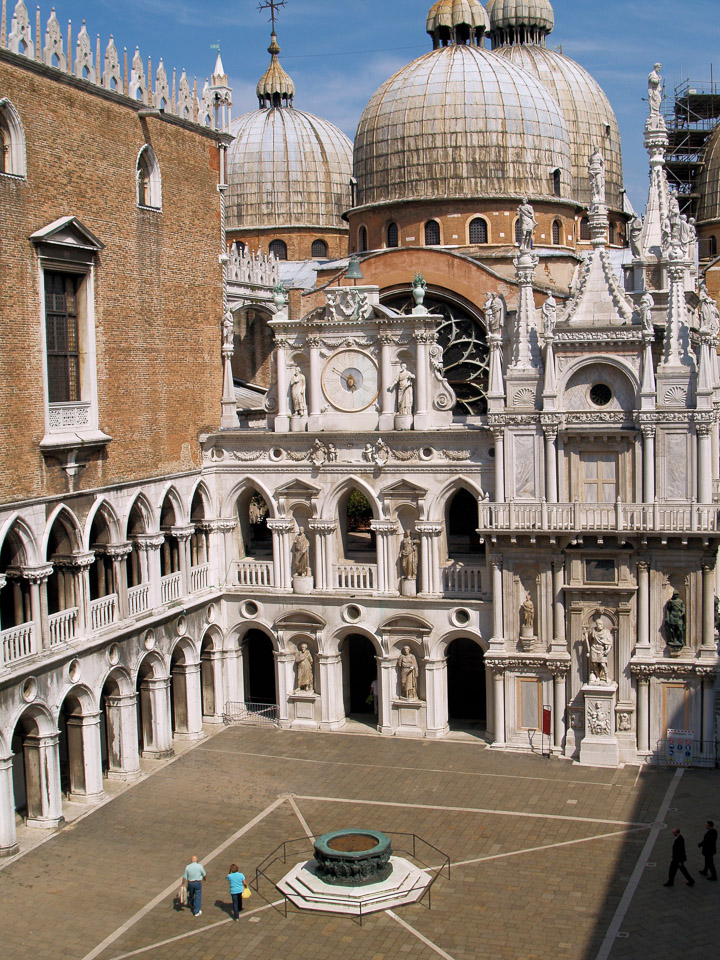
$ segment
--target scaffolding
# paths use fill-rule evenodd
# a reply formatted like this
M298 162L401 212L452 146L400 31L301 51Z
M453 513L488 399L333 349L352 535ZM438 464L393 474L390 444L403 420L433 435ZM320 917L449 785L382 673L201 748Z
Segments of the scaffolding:
M670 187L677 191L681 212L695 218L699 199L698 181L704 162L704 153L706 142L720 120L720 83L714 82L712 67L709 81L683 80L675 89L673 94L665 96L663 110L668 132L669 143L666 161L666 169Z

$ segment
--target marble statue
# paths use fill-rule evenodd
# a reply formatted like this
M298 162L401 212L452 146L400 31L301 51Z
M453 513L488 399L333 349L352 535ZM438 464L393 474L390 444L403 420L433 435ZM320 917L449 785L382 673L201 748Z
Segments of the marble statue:
M398 660L398 667L400 682L401 695L403 699L412 700L418 700L417 690L418 666L416 657L412 654L410 646L406 645L402 647L402 653Z
M522 621L522 630L524 634L531 635L534 631L535 607L530 595L530 593L526 593L525 599L521 605Z
M585 628L585 641L588 659L588 665L589 683L607 684L609 682L608 675L608 657L612 644L612 632L605 627L602 618L598 616L595 620L592 628Z
M593 204L604 204L606 199L605 164L604 158L598 147L594 147L588 166L588 171L590 176L592 201Z
M700 284L698 294L699 300L698 309L701 332L713 336L717 336L720 331L720 314L715 300L712 299L708 292L704 279Z
M306 387L306 378L302 372L298 367L290 381L290 386L292 410L293 415L303 416L307 416Z
M677 590L675 590L665 606L664 623L668 647L674 650L679 650L684 647L686 638L686 610L685 605Z
M610 725L609 718L601 703L597 700L588 713L588 725L592 734L598 736L606 736L610 734Z
M660 72L663 64L656 63L648 78L648 98L650 106L650 115L651 119L660 119L660 113L662 102L662 78Z
M411 580L415 580L417 576L418 562L418 541L411 537L410 531L406 531L400 546L400 560L404 578Z
M309 541L304 532L304 527L300 526L292 548L292 552L294 572L297 577L306 577L310 576L310 559L309 555L310 547Z
M557 320L557 303L554 297L550 294L545 301L542 307L542 311L544 334L546 338L553 338L555 327Z
M223 318L222 325L223 347L227 349L234 349L234 322L232 313L228 311Z
M329 462L334 463L338 461L338 448L332 443L327 444L327 454Z
M402 363L397 377L393 383L388 389L393 391L397 386L397 410L399 415L406 416L412 416L413 411L414 389L413 385L415 377L408 369L406 364Z
M495 332L491 329L492 317L492 310L495 294L489 291L486 295L485 301L483 305L483 310L487 326L490 332Z
M519 243L520 251L524 253L530 251L533 247L533 241L534 231L537 226L537 222L534 215L534 208L530 204L527 198L523 198L522 204L518 207L517 212L519 223L520 242Z
M654 327L652 315L652 310L654 306L654 299L648 290L642 296L640 300L640 312L643 332L654 337Z
M295 657L295 661L297 670L297 685L296 689L299 691L312 693L314 690L314 681L313 656L306 643L302 643Z
M640 242L643 229L643 221L636 213L632 219L629 226L630 244L633 257L638 258L641 256Z
M323 465L329 458L329 454L328 449L322 441L318 438L316 438L313 443L308 456L313 465L318 467Z

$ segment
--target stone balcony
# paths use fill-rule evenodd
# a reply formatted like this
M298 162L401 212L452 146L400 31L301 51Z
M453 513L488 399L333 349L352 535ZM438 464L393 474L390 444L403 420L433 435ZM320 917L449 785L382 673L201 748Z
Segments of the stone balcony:
M576 533L654 535L664 537L705 537L720 533L720 505L691 503L623 503L618 500L615 504L592 503L552 503L522 500L497 503L482 502L479 511L479 533L492 537L493 533L533 535L537 534Z

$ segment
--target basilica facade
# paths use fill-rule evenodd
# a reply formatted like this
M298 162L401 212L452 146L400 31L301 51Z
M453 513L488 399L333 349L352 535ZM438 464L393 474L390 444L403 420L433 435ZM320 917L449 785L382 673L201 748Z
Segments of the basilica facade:
M17 851L16 818L38 828L58 825L65 804L98 802L106 780L138 777L141 757L162 759L224 717L268 710L283 728L330 731L361 721L382 735L439 738L461 731L498 750L541 751L584 764L644 763L663 756L669 731L685 730L699 759L714 758L720 477L718 311L698 273L695 226L682 215L664 172L667 132L660 108L661 73L650 71L645 139L651 174L646 215L634 217L623 196L618 128L603 92L579 65L545 46L555 20L549 0L434 3L426 20L433 49L394 76L370 99L352 146L333 125L299 111L273 34L270 67L258 85L259 110L232 120L230 91L221 58L204 90L141 59L122 64L111 42L102 56L81 31L73 47L53 13L42 35L20 0L0 38L3 257L10 278L0 294L6 328L2 376L14 385L3 426L0 519L0 854ZM83 128L84 154L51 137L59 112Z

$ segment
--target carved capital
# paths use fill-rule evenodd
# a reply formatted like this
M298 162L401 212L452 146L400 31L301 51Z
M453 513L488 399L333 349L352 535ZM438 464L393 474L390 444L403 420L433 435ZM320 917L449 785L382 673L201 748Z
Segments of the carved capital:
M645 439L651 439L655 438L656 432L656 426L653 424L641 423L641 430L642 434Z
M74 553L67 555L55 555L51 558L55 567L62 568L66 568L74 570L78 570L90 567L95 560L95 551L89 552Z
M128 556L132 551L134 545L130 542L124 542L120 543L111 543L104 546L103 552L108 558L120 560Z
M188 540L195 532L195 524L187 526L174 526L170 528L170 533L177 539L182 542Z
M439 536L443 530L443 524L434 522L424 521L419 521L414 525L417 532L428 537Z
M292 519L268 519L266 522L267 528L274 532L288 533L295 531L295 521Z
M328 535L334 533L338 527L337 521L333 520L326 520L310 519L307 525L309 529L317 534L324 535Z
M163 533L157 534L140 534L133 538L133 543L138 550L146 551L159 550L165 542L165 537Z
M498 554L492 554L489 559L490 559L490 563L494 568L502 570L503 564L503 557Z
M53 563L47 563L36 567L32 567L23 565L20 569L22 577L31 583L40 585L49 578L53 571Z
M570 670L570 661L549 661L547 665L550 672L556 678L565 680Z
M372 520L370 525L373 532L383 535L396 534L398 531L398 525L397 521L377 520Z

